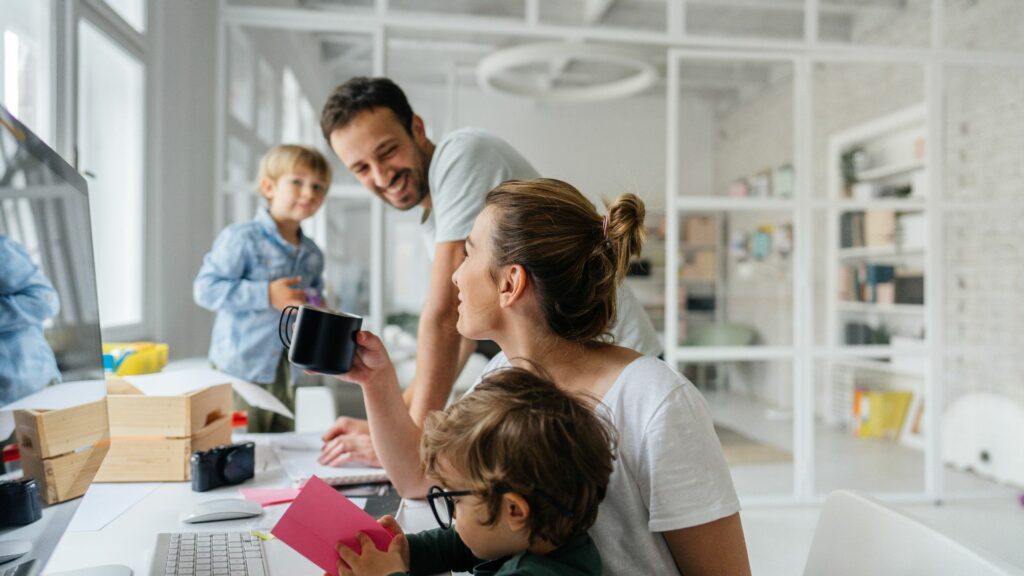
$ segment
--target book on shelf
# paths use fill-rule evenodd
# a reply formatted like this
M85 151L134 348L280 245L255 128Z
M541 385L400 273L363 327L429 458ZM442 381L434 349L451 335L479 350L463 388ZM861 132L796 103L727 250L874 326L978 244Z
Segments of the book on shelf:
M903 250L915 250L922 249L926 246L927 240L927 229L925 215L923 212L908 212L899 214L897 218L897 235L896 233L897 244Z
M895 292L894 296L896 304L920 305L924 305L924 273L919 272L904 272L897 274L894 280L895 286Z
M860 438L881 438L894 441L898 439L913 395L910 391L877 391L861 389L855 389L854 394L853 410L854 434Z
M852 212L845 212L841 214L840 225L840 244L841 248L850 248L864 246L864 212L858 211Z
M897 303L896 297L897 291L895 284L897 269L894 265L861 263L846 265L839 267L839 295L841 300L852 302L886 304L892 304Z

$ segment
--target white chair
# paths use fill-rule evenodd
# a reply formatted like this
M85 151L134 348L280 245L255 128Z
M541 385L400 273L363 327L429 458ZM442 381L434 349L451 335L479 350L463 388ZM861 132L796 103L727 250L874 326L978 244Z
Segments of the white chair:
M295 432L322 432L335 422L337 416L334 398L331 389L325 386L303 386L295 389Z
M837 491L829 495L824 502L803 576L1021 576L1024 572L1007 564L984 555L923 524L900 513L873 499L853 492Z

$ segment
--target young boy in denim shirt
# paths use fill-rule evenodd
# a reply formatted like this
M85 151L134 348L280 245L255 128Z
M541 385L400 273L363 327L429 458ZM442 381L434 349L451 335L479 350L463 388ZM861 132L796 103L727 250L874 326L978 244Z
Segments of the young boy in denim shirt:
M230 225L219 234L210 252L206 255L193 287L195 303L216 313L209 356L216 367L233 376L265 386L290 409L294 411L294 391L286 355L277 334L279 315L289 305L297 306L322 297L324 256L313 241L302 233L300 222L313 216L322 205L331 180L331 169L325 158L315 149L298 145L279 145L267 152L260 164L259 193L267 201L252 221ZM250 432L277 432L294 430L294 422L278 414L250 406L235 395L236 408L248 410Z
M441 528L405 536L392 517L384 517L379 522L395 536L387 552L380 552L365 534L360 534L361 555L339 543L339 575L367 576L471 571L475 575L597 576L602 571L600 555L586 531L594 524L612 469L614 434L610 423L596 415L592 407L558 389L554 384L527 371L513 368L489 373L478 386L446 410L429 415L421 445L421 459L428 476L442 484L430 489L426 495Z
M60 307L58 294L49 280L21 244L0 233L0 406L16 401L60 380L61 376L53 352L44 335L43 323L58 314ZM0 444L6 439L0 437Z

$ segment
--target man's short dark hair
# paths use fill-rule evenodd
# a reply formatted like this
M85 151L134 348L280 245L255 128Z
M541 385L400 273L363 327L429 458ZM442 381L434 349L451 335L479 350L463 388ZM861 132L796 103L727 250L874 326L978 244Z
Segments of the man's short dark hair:
M329 141L331 132L346 126L359 112L381 107L390 109L403 127L411 136L413 111L402 89L390 79L386 78L353 77L336 88L325 103L321 117L321 126L324 137Z

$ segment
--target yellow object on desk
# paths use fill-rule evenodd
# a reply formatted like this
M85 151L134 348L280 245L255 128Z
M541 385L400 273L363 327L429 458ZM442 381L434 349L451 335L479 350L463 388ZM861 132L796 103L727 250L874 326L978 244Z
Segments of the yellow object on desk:
M168 350L168 344L149 342L142 342L122 343L112 342L103 344L104 368L106 372L115 374L120 376L146 374L158 372L167 364Z

